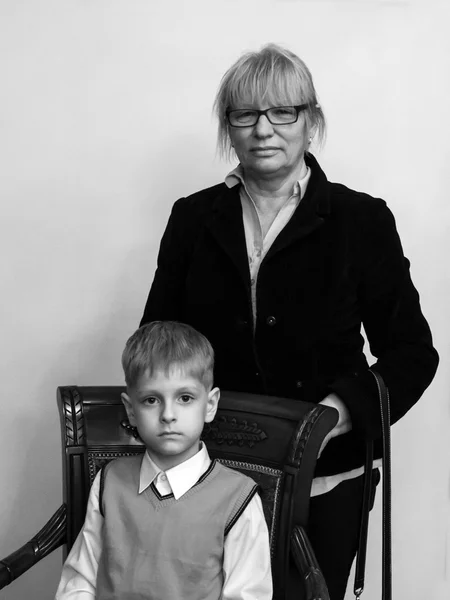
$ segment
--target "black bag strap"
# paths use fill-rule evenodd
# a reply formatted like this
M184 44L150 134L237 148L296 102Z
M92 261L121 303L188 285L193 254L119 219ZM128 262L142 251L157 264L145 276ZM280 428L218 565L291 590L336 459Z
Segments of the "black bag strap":
M390 417L389 392L383 379L379 373L372 369L370 370L376 381L380 403L383 453L382 500L383 507L382 546L383 559L382 564L382 600L392 600L392 567L391 544L391 466L390 443ZM366 554L371 492L373 457L373 441L368 441L366 445L366 454L362 511L358 549L355 575L354 592L356 600L360 598L364 589Z

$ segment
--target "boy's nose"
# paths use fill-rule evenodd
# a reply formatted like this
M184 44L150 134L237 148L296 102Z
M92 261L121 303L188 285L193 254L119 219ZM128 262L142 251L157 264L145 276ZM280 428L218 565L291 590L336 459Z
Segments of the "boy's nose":
M165 403L162 410L161 415L161 421L166 422L173 422L176 418L174 408L171 403Z

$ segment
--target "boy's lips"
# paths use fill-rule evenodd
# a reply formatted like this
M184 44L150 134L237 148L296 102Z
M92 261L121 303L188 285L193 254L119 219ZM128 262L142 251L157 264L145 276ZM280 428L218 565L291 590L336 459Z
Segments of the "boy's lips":
M173 436L177 436L181 435L181 433L172 431L167 431L159 434L159 437Z

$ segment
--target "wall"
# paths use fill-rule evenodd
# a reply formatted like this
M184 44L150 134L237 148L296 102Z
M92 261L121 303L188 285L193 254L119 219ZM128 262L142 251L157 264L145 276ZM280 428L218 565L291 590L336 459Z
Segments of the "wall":
M431 600L449 596L449 395L450 322L448 318L449 289L448 192L450 64L449 4L432 1L388 1L203 0L154 2L141 0L0 0L0 164L2 316L2 388L0 430L0 556L6 555L37 532L61 502L60 436L54 389L60 384L122 384L119 357L124 341L138 323L155 266L155 254L173 200L221 180L229 167L215 158L215 124L211 116L212 101L221 75L241 52L272 40L286 45L303 57L312 70L329 124L328 143L318 157L330 178L387 199L395 214L414 277L441 356L441 371L421 402L394 429L394 591L398 599ZM1 593L6 600L51 598L57 584L62 555L58 551ZM366 600L379 599L380 561L380 508L378 500L371 523Z

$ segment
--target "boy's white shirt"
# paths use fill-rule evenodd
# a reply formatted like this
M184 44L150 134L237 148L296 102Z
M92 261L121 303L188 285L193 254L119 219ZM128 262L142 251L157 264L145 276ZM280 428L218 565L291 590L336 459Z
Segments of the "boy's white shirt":
M221 600L272 600L272 583L268 532L259 495L255 494L225 539L223 568L224 574L224 582ZM97 570L102 548L102 530L103 518L99 509L100 474L98 473L91 488L85 522L65 562L55 600L91 600L95 598ZM154 482L158 492L162 495L173 493L176 500L188 491L209 468L211 460L203 442L198 453L183 463L165 472L161 471L146 452L141 463L139 491L140 494Z

